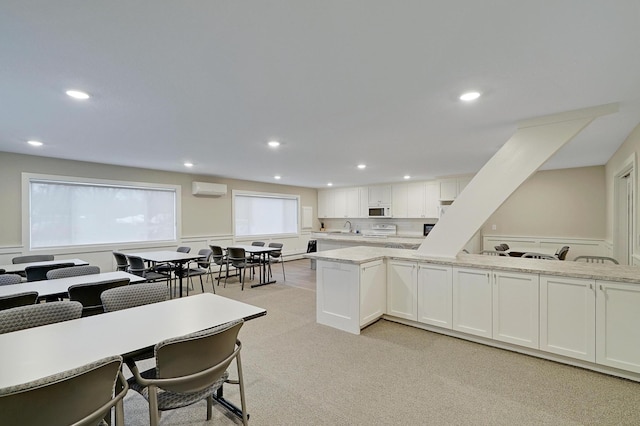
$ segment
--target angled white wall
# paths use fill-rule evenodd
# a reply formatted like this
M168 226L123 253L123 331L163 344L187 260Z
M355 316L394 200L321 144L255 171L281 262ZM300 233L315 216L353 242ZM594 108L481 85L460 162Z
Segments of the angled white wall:
M618 111L617 104L611 104L602 106L566 112L529 120L520 124L516 132L505 144L483 167L461 193L425 239L418 250L419 255L454 258L457 254L486 221L514 191L562 147L597 117Z

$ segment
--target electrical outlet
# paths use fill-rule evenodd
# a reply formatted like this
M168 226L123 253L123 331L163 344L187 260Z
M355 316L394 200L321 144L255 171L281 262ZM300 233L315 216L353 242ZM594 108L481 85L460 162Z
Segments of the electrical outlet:
M492 224L491 228L493 231L497 230L497 226L496 224Z

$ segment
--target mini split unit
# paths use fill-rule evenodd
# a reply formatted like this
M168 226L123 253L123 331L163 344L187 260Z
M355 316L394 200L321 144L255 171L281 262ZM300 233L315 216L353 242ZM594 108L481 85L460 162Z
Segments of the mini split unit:
M200 182L192 181L192 194L202 196L223 196L227 194L227 185L223 184L210 183L204 182Z

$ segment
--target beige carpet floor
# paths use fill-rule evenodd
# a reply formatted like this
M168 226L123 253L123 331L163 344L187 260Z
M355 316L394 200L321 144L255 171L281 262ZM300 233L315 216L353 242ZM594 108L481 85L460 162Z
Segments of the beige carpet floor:
M585 370L448 337L382 320L365 329L359 337L315 323L315 273L309 269L309 260L286 262L287 281L283 281L280 266L274 268L277 284L241 290L237 280L229 280L226 288L215 287L218 294L266 308L267 316L246 322L239 335L243 343L242 357L250 424L257 425L580 425L640 425L640 384ZM214 406L214 418L207 423L204 402L162 414L161 425L241 424L223 408ZM126 425L148 425L148 405L140 396L130 391L125 400ZM236 386L225 386L225 395L239 403ZM207 282L205 291L211 291L211 284ZM196 278L195 287L200 290Z

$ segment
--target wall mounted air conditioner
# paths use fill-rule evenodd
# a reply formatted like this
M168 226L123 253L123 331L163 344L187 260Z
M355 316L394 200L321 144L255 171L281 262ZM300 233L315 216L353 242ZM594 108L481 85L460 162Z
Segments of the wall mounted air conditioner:
M192 181L192 195L209 196L223 196L227 194L227 185L223 184L210 183L204 182L200 182Z

